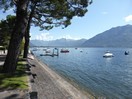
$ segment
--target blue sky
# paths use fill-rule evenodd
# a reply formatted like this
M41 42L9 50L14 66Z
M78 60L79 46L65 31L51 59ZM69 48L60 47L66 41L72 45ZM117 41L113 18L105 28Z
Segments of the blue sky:
M93 0L93 3L88 7L88 11L85 16L81 18L75 17L73 18L72 23L71 25L64 29L60 28L62 27L54 28L49 31L39 31L39 28L35 27L32 27L31 30L31 39L49 40L57 39L62 38L75 39L79 39L84 38L88 39L96 35L113 27L126 25L127 24L131 24L132 26L132 0ZM5 18L5 17L8 13L12 13L12 10L11 10L6 13L7 14L0 12L0 19Z

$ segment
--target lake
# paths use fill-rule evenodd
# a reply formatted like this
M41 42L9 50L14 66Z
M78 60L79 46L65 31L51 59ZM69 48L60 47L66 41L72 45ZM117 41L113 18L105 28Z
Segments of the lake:
M114 99L132 99L132 48L77 48L79 49L72 48L68 48L70 52L68 53L59 53L59 56L52 57L50 56L40 56L40 54L44 53L43 48L39 48L37 51L33 51L34 55L43 62L47 64L50 68L54 70L64 77L68 79L69 81L74 82L83 90L87 91L99 98ZM108 58L104 58L103 55L107 50L111 51L114 55L114 57ZM124 53L125 51L129 51L130 53L129 55L125 55Z

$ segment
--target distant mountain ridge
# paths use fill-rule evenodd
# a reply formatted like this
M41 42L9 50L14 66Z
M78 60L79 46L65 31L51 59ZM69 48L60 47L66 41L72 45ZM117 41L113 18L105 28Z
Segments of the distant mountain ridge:
M70 47L75 46L79 47L87 40L85 39L75 40L62 38L60 39L50 41L36 40L31 40L30 43L31 45L36 46L65 46L63 47L67 46Z
M115 27L103 32L104 33L101 33L86 41L82 44L82 46L87 47L132 47L132 25L124 25L126 26L121 26Z
M50 41L36 40L32 40L30 41L30 45L35 46L62 46L75 47L73 46L78 47L126 47L124 48L132 47L132 25L124 25L126 26L122 26L114 27L99 34L90 39L86 40L87 39L74 40L70 39L66 39L64 38Z

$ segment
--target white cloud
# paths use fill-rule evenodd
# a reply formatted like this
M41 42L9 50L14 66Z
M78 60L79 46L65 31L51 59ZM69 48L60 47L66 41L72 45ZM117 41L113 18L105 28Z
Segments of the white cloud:
M69 35L64 35L66 36L62 36L62 38L71 39L73 38Z
M132 21L132 15L129 15L124 18L125 20L125 22L129 22Z
M70 35L64 35L57 37L52 36L50 33L41 33L38 35L34 35L34 37L30 36L32 37L31 40L35 40L33 39L38 40L42 40L47 41L59 39L63 38L77 40L82 39L80 38L73 37Z
M69 39L78 40L82 38L77 38L73 37L70 35L65 35L58 38L59 39L64 38Z
M53 39L53 35L52 37L49 33L41 33L41 34L36 36L36 40L43 40L48 41Z
M102 15L105 15L109 13L105 11L100 13L104 14Z

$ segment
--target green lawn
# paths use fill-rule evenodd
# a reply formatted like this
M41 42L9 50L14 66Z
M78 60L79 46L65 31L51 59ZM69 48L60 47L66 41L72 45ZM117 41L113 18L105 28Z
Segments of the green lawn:
M23 90L28 89L28 77L25 71L26 71L26 66L25 68L26 62L27 61L19 61L18 64L16 72L12 75L0 73L0 90L17 89Z

